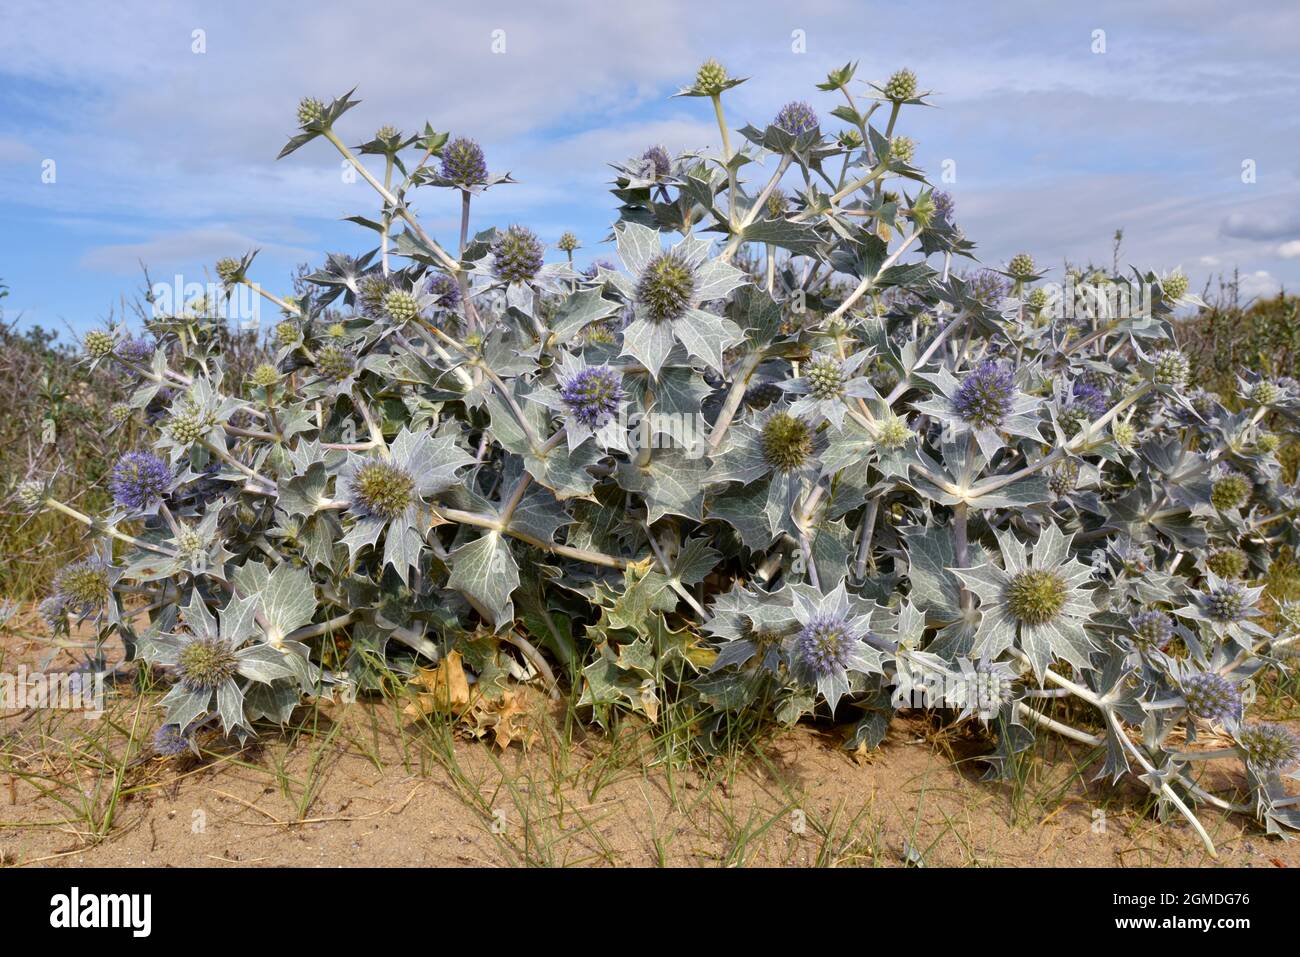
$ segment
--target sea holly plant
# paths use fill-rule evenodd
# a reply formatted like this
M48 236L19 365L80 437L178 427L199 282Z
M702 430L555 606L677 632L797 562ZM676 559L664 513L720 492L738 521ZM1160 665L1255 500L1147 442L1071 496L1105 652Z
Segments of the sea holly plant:
M282 296L258 273L255 251L236 251L215 265L226 296L246 285L279 311L261 355L237 362L211 302L148 317L143 332L99 328L84 336L88 362L113 366L136 383L117 420L121 454L110 475L111 510L92 516L69 504L53 462L14 480L13 507L57 512L89 527L95 545L61 572L40 612L56 633L90 628L98 639L94 668L148 663L171 676L159 749L191 748L204 729L242 738L285 722L304 696L377 689L454 659L483 688L536 679L602 726L631 712L658 723L675 713L707 754L736 726L842 721L846 748L876 747L900 709L943 709L980 725L990 776L1008 775L1037 734L1057 734L1097 749L1096 776L1149 787L1160 815L1181 814L1212 849L1198 807L1250 813L1272 833L1300 826L1300 799L1290 793L1300 749L1292 730L1257 718L1257 690L1293 666L1300 614L1262 587L1273 561L1297 544L1297 489L1284 483L1278 454L1297 432L1295 383L1241 374L1235 395L1213 395L1193 380L1174 314L1187 286L1150 270L1089 272L1088 283L1128 295L1063 298L1048 287L1083 275L1054 276L1025 253L980 264L956 197L934 189L913 162L906 122L930 95L910 69L864 82L853 63L771 109L772 123L731 128L725 100L742 79L710 60L680 95L709 102L719 147L678 154L655 142L615 166L609 242L584 266L577 235L552 236L524 222L479 222L476 199L515 182L473 139L485 131L356 131L353 96L303 101L285 154L335 150L375 192L377 209L357 213L358 247L325 255ZM414 213L416 200L438 222L458 217L459 229L440 236ZM1234 764L1238 775L1206 775L1209 762Z

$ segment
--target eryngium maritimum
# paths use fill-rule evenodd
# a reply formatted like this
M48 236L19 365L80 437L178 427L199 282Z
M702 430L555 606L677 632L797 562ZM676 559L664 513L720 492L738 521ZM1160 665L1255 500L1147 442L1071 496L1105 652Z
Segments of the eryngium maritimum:
M445 273L436 273L429 280L426 287L428 294L433 297L435 306L446 309L453 309L461 302L461 290L456 280Z
M822 677L847 666L854 645L860 638L848 632L843 618L830 615L817 615L799 633L797 647L802 662L815 676Z
M773 121L773 125L794 136L800 136L817 128L819 121L816 112L804 101L792 101L783 106Z
M646 171L654 173L656 177L666 176L671 170L671 159L665 147L661 145L656 145L649 148L643 153L641 158L646 164Z
M1158 610L1148 610L1133 616L1130 620L1130 625L1133 630L1135 639L1138 643L1161 648L1170 641L1174 633L1173 621L1168 614Z
M1243 703L1241 693L1236 683L1218 674L1206 672L1193 675L1183 681L1183 695L1189 713L1204 720L1223 721L1240 719Z
M228 642L218 637L193 639L182 648L177 657L177 673L184 686L191 691L213 691L236 675L238 660Z
M651 319L657 322L672 321L681 317L689 308L695 288L695 277L691 266L676 254L670 252L658 255L647 264L637 284L637 299L645 308Z
M593 430L598 430L611 421L617 412L619 402L623 396L621 389L621 374L605 365L582 370L562 385L560 392L562 398L577 421Z
M400 516L414 500L414 482L412 476L400 467L382 459L374 458L362 465L356 472L352 480L351 491L354 501L361 512L383 519L390 520Z
M912 70L905 68L899 70L892 75L883 88L885 96L889 99L898 102L904 101L914 98L917 92L917 79L915 74Z
M531 230L521 225L512 225L498 237L493 246L495 275L510 283L524 283L534 279L543 264L544 252L542 244Z
M992 360L984 360L963 379L953 399L953 411L967 422L979 428L997 428L1012 411L1016 392L1011 371Z
M1278 724L1260 722L1247 725L1238 732L1237 739L1249 762L1258 769L1268 772L1277 772L1292 766L1300 757L1300 741L1286 728Z
M1156 384L1180 388L1187 383L1190 373L1190 365L1187 357L1177 350L1164 350L1157 353L1153 360L1153 380Z
M467 185L480 185L486 182L488 173L483 152L478 143L471 139L461 137L454 140L443 149L441 171L443 177L455 183Z
M178 725L170 724L165 724L158 729L153 736L152 743L154 752L160 756L167 757L174 757L189 750L189 739Z
M92 559L74 563L64 567L57 576L54 582L55 593L69 609L82 613L97 610L107 601L109 589L109 579L106 567L99 561Z
M128 453L119 458L113 469L109 483L109 488L114 499L118 504L132 510L144 509L164 496L173 477L171 467L162 459L147 450Z
M784 472L801 467L808 459L813 449L813 433L808 424L801 419L786 412L776 412L763 426L760 442L763 456L769 465Z

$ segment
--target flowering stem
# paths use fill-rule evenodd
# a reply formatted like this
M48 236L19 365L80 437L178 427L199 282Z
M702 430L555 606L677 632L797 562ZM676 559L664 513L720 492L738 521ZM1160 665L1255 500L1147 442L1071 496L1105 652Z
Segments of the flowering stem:
M710 453L716 452L732 421L743 399L750 378L764 357L761 350L756 350L747 354L738 369L733 383L709 437L708 448Z
M1099 419L1086 425L1083 430L1070 441L1036 462L1032 463L1013 473L993 477L973 489L968 495L972 499L993 492L1054 464L1066 455L1086 446L1093 439L1097 432L1128 407L1141 399L1152 387L1151 383L1146 383L1134 392L1122 399Z
M240 462L223 449L208 440L200 440L200 444L219 458L239 471L255 482L259 483L273 494L277 488L276 483L250 467Z
M607 567L622 569L628 567L630 561L598 551L576 548L544 541L524 531L503 525L499 518L486 514L436 506L432 510L433 516L448 521L497 531L560 556Z
M737 225L736 213L737 193L737 184L735 171L731 164L732 155L728 131L724 115L720 93L715 93L711 96L721 137L724 163L727 170L728 180L728 220L734 232Z
M873 286L879 279L919 237L919 230L913 230L900 245L881 265L874 275L864 277L858 285L840 305L830 314L829 319L839 318Z
M869 502L860 527L860 536L855 565L855 576L858 581L864 580L872 543L876 521L883 492L872 497Z
M169 557L176 557L177 553L172 549L136 538L111 527L105 526L97 520L51 497L47 497L44 501L45 506L62 513L84 524L93 529L101 529L114 538L142 549Z
M963 311L946 325L927 347L912 367L913 370L923 367L926 363L948 337L950 333L954 331L967 319L969 314ZM910 387L910 375L903 378L894 388L885 399L886 404L891 405Z
M459 262L451 257L438 243L429 236L403 203L378 181L331 129L327 129L322 133L325 137L381 196L443 263L446 268L455 275L462 271Z

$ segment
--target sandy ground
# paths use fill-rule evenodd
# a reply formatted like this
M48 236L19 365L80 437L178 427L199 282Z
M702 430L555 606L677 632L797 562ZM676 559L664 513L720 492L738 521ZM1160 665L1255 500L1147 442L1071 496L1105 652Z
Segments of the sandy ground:
M145 753L123 765L120 744L134 723L152 732L159 718L148 697L123 700L98 723L77 717L0 713L0 862L9 865L78 866L227 866L769 865L1000 866L1300 866L1300 843L1267 837L1251 820L1204 810L1200 817L1218 845L1220 858L1214 862L1183 820L1155 821L1142 791L1102 789L1074 770L1083 750L1058 742L1046 743L1024 786L981 782L978 755L989 746L972 731L944 731L924 715L898 721L881 749L858 758L842 750L836 730L801 727L771 738L762 755L685 769L669 766L643 735L597 736L561 746L553 731L526 751L516 745L502 753L485 742L465 740L401 719L390 704L322 705L310 733L266 737L241 751L218 747L202 758L161 759ZM5 670L32 650L11 635L6 640ZM542 728L555 726L556 718L537 695L532 718Z

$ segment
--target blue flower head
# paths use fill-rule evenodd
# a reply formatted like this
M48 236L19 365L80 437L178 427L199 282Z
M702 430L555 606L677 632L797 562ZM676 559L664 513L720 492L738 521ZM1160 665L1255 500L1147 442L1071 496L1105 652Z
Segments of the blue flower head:
M953 411L964 420L979 428L997 428L1012 411L1016 395L1016 391L1011 370L992 360L985 360L969 373L962 381L953 399Z
M797 649L802 662L819 678L844 669L848 666L854 646L861 638L851 632L843 616L832 614L818 614L804 626L798 637Z
M114 500L120 505L132 510L140 510L146 508L165 495L173 477L171 467L162 459L147 450L123 454L114 467L109 484Z
M460 137L448 144L443 151L441 171L444 178L458 184L471 185L480 185L486 182L488 173L483 151L477 142L471 139Z
M623 396L621 388L621 374L606 366L584 368L562 385L560 393L563 400L578 421L592 430L598 430L608 423L617 413L619 402Z
M773 122L775 126L794 136L800 136L817 128L819 121L816 113L807 103L800 101L792 101L781 108Z

